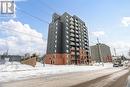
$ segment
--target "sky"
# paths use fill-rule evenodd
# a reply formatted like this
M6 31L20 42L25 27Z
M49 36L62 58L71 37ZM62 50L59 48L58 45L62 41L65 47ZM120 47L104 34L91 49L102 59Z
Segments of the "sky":
M15 15L10 17L0 17L0 50L1 53L8 49L10 53L19 53L32 52L36 51L39 53L40 51L40 54L45 53L47 44L48 30L48 26L51 21L52 17L52 14L55 12L61 15L65 12L67 12L72 15L76 15L83 20L88 28L89 36L89 42L90 46L96 44L97 42L97 38L98 36L100 42L108 45L111 49L112 54L114 54L113 50L115 47L118 56L119 55L123 55L121 54L127 55L130 48L130 38L129 40L130 34L129 35L130 29L130 10L129 12L130 7L129 2L130 4L130 0L16 0L15 3ZM12 29L15 31L11 31L7 29ZM20 32L15 32L18 31Z

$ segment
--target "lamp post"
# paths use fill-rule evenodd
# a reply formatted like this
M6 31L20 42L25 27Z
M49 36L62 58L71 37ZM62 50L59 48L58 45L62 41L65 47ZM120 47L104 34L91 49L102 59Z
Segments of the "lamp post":
M100 45L98 37L97 38L98 45L97 43L98 47L98 49L99 57L101 61L99 62L102 62L102 66L104 66L103 59L102 57Z

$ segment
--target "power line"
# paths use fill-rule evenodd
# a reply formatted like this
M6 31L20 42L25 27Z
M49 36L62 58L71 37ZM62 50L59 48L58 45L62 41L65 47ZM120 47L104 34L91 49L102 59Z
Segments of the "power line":
M5 30L14 31L15 32L24 34L30 36L37 38L47 40L45 38L36 36L31 34L26 33L15 30L9 29L10 28L3 26L5 27L1 27L0 30L4 30L5 32Z
M55 7L50 6L42 0L40 0L41 3L45 5L50 9L55 12L58 12L53 8Z
M50 23L38 17L34 16L31 14L17 7L16 9L17 9L21 12L33 18L45 23L49 24Z
M27 42L33 42L30 37L30 41L28 40L23 40ZM43 41L39 43L38 41L38 43L42 45L43 45ZM7 30L1 29L0 30L5 31ZM41 39L40 37L39 39ZM42 38L42 40L43 40L43 39Z
M45 11L43 12L47 14L45 15L51 15L51 14L44 10L39 8L38 10L40 10L41 12ZM44 8L41 6L44 6L40 3L42 5L39 7ZM32 4L28 3L28 4L32 6Z

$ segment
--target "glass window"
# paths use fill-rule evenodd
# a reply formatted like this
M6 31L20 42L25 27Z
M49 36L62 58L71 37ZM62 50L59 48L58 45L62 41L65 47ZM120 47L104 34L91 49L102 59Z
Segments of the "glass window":
M66 26L67 31L68 29L68 27Z
M70 20L66 19L67 22L70 22L68 21Z
M68 25L67 21L66 24L67 25Z
M67 34L66 38L68 39L69 37Z
M70 41L66 40L67 43Z
M57 25L56 27L56 31L58 29Z
M57 47L55 44L55 49Z
M66 15L66 18L68 18L68 15Z
M54 37L57 39L57 36Z
M69 51L70 50L66 50L67 54Z
M57 41L58 40L55 40L55 44Z
M56 27L58 24L58 22L56 22Z
M67 34L70 32L66 31Z

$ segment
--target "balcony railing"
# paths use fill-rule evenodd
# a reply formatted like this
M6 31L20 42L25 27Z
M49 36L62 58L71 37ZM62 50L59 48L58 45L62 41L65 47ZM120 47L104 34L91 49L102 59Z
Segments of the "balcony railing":
M74 26L72 25L70 25L70 28L74 29Z
M70 24L73 25L74 25L73 21L71 21Z
M75 20L71 17L70 20L73 21Z
M74 37L75 35L71 33L70 36Z
M74 38L69 39L72 41L75 41Z
M71 55L75 55L75 52L71 52Z
M70 45L75 45L75 43L71 42Z
M75 31L71 29L70 32L74 32Z

